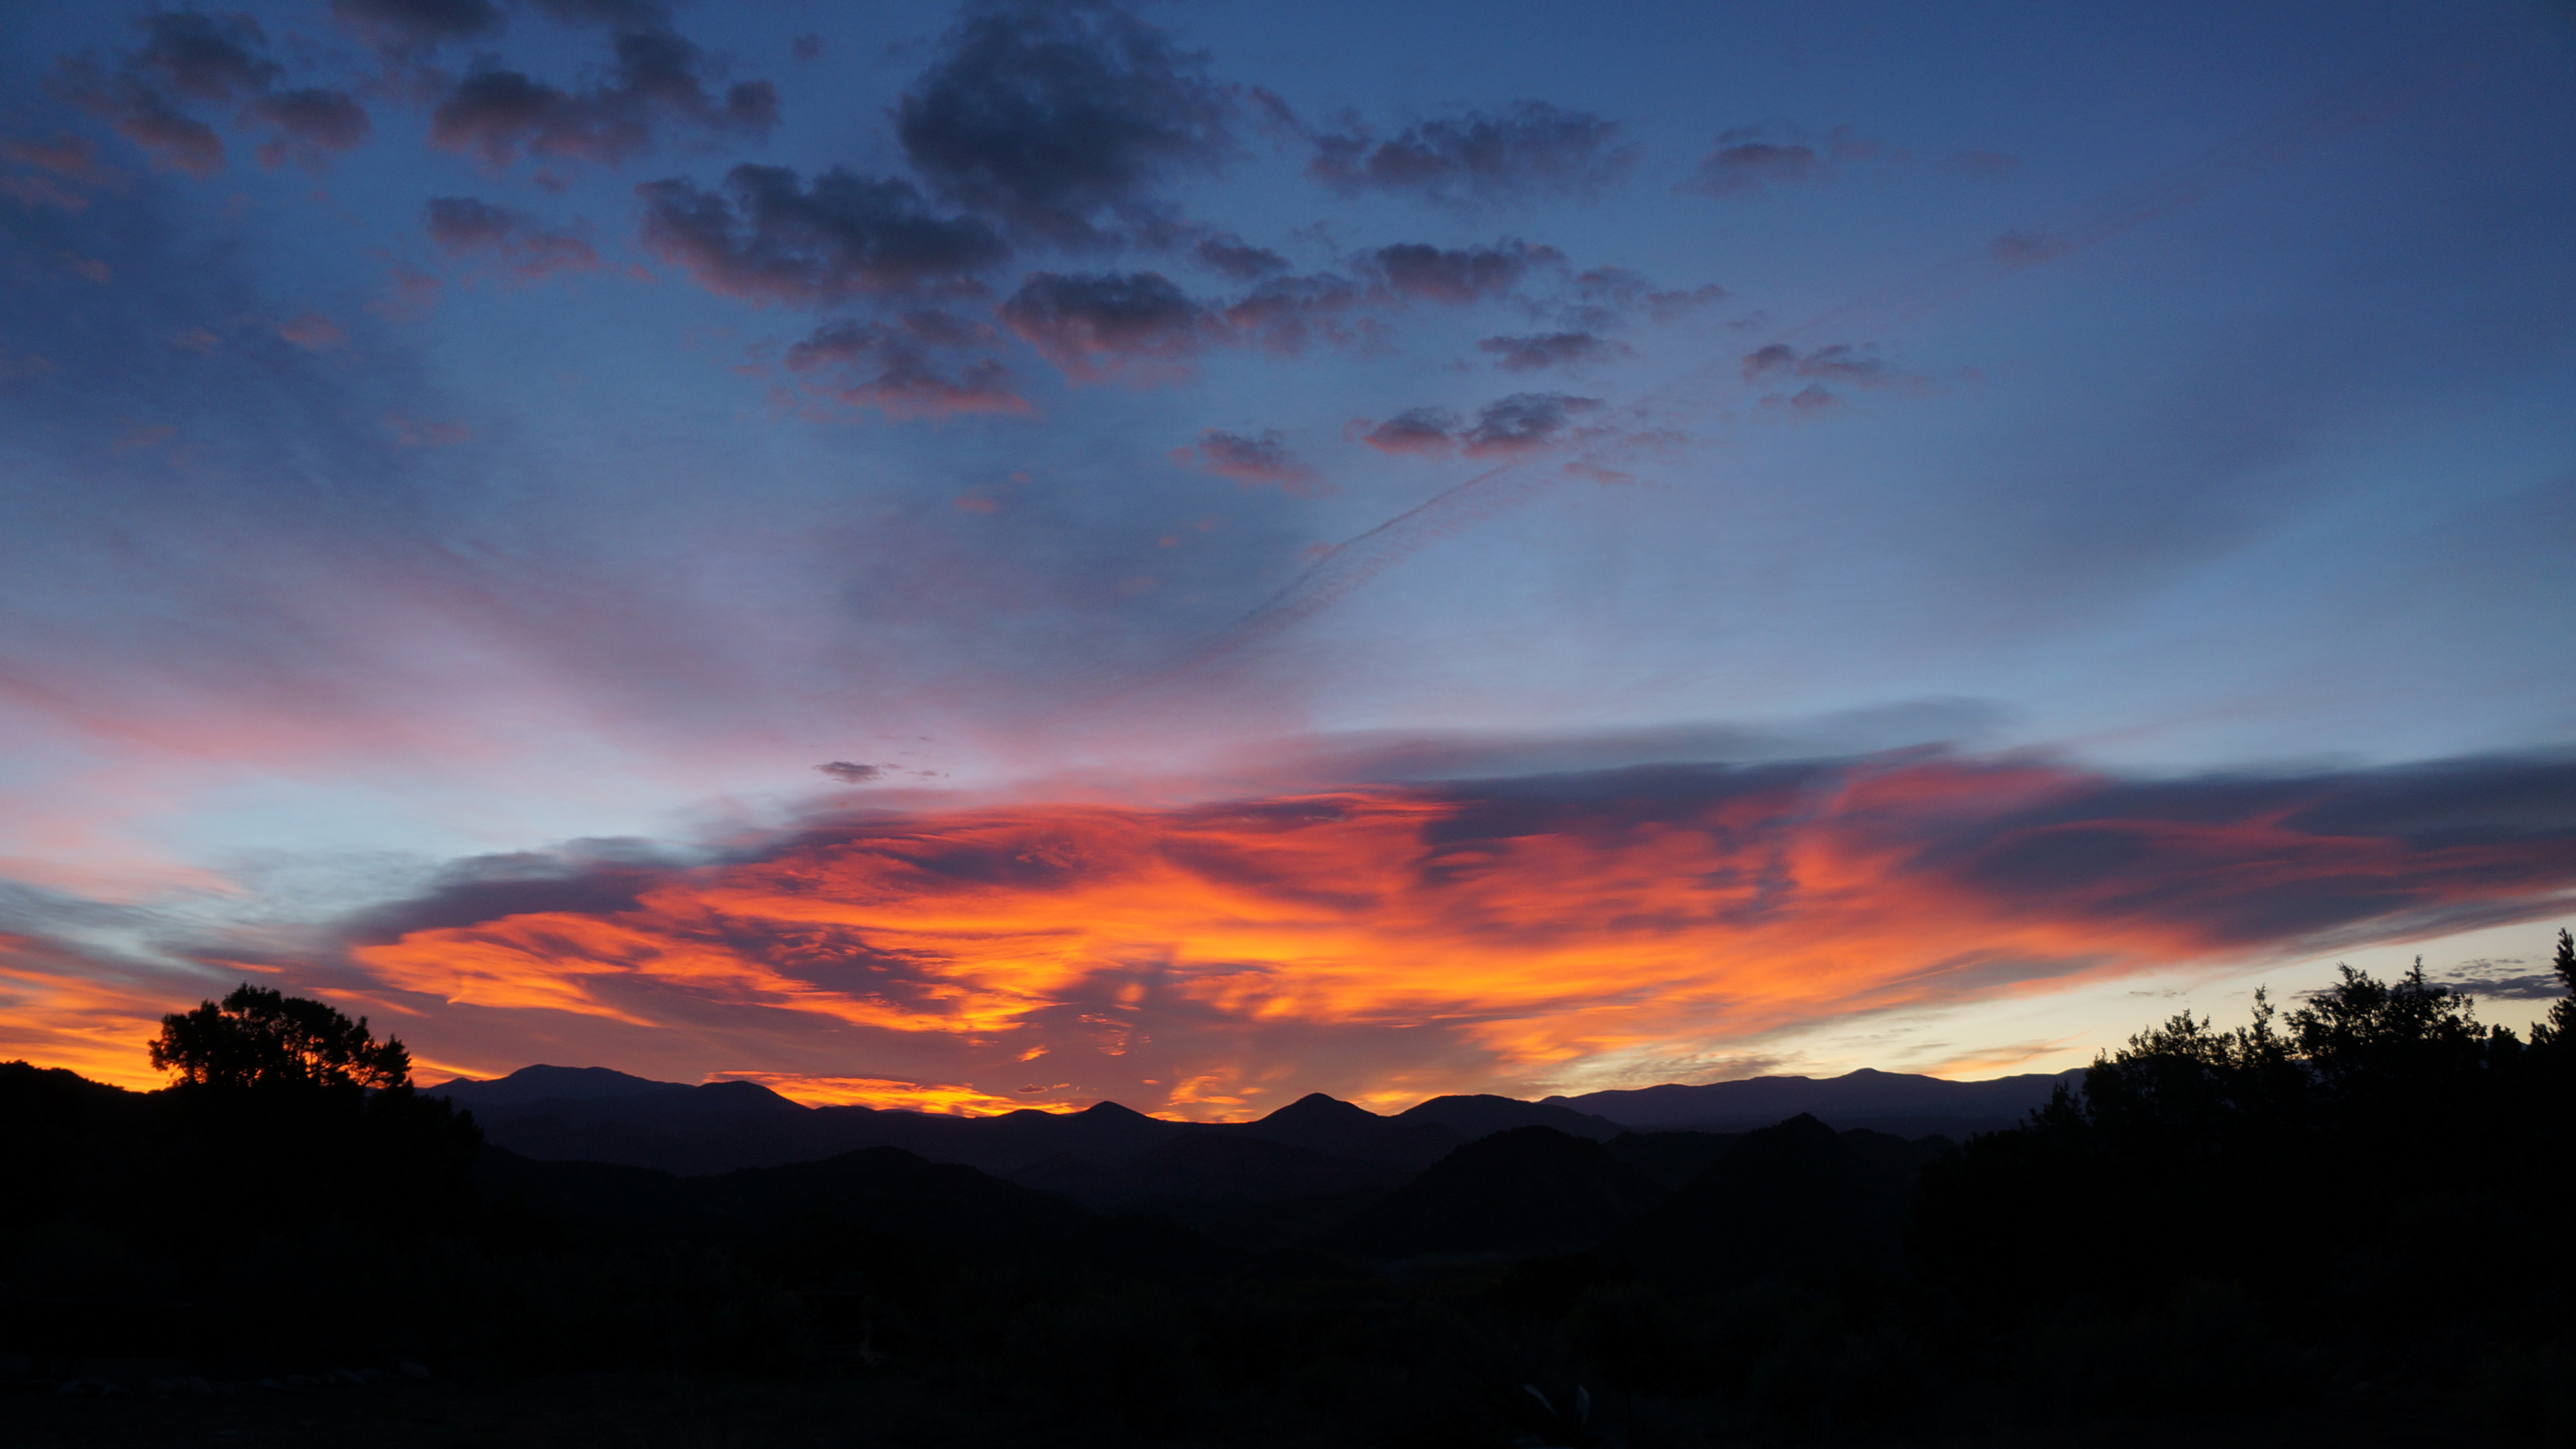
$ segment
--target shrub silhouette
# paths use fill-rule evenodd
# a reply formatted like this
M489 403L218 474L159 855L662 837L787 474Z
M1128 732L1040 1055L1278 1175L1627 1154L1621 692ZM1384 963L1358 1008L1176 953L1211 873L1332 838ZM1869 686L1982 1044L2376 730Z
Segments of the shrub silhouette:
M2576 1051L2576 937L2563 927L2559 932L2552 964L2564 990L2571 994L2554 1003L2547 1021L2534 1025L2533 1045L2540 1048Z
M390 1088L410 1086L410 1056L398 1038L374 1042L364 1017L354 1021L326 1003L244 983L218 1003L206 1000L194 1011L163 1016L159 1037L149 1045L152 1066L175 1074L180 1084L205 1087L251 1087Z
M2242 1284L2283 1312L2312 1319L2387 1320L2425 1309L2440 1233L2546 1219L2564 1212L2553 1182L2563 1167L2563 1130L2541 1084L2563 1046L2528 1048L2507 1029L2480 1027L2469 996L2425 979L2421 964L2391 983L2343 966L2338 982L2285 1015L2259 992L2251 1021L2230 1031L2185 1011L2094 1064L2077 1092L2062 1089L2020 1129L1984 1135L1928 1172L1915 1246L1959 1292L1996 1310L2020 1314L2073 1300L2154 1305L2193 1279ZM2265 1238L2295 1224L2297 1251L2266 1252Z

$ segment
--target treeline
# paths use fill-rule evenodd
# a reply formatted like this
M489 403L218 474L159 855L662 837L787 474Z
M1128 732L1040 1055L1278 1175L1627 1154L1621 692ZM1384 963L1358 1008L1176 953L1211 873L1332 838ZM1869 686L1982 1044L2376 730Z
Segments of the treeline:
M896 1443L1558 1445L1786 1443L2351 1442L2568 1443L2576 1434L2576 1283L2569 1271L2576 1009L2563 999L2531 1042L2477 1023L2469 1000L2417 973L2389 983L2351 972L2325 993L2227 1030L2187 1014L2140 1035L2021 1127L1956 1145L1832 1130L1807 1118L1746 1135L1635 1134L1602 1145L1531 1127L1474 1142L1390 1193L1298 1208L1318 1226L1289 1247L1219 1241L1161 1217L1101 1217L1039 1192L890 1149L699 1179L479 1150L471 1118L411 1093L398 1045L256 991L178 1018L163 1042L179 1085L138 1095L15 1064L0 1068L0 1148L24 1189L0 1195L0 1266L19 1354L181 1354L237 1380L414 1359L438 1368L442 1392L565 1393L605 1380L700 1399L710 1442L742 1442L727 1384L762 1383L759 1437ZM2560 933L2557 973L2576 988L2576 944Z

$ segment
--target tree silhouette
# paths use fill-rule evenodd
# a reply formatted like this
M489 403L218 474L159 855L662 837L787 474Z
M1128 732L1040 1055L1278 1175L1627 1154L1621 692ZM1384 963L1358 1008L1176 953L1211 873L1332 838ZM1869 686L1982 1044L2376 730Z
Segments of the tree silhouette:
M2533 1027L2533 1045L2545 1048L2576 1047L2576 937L2563 927L2558 934L2552 965L2565 990L2571 994L2555 1002L2547 1019Z
M163 1016L159 1037L149 1045L153 1067L176 1074L179 1084L216 1087L396 1088L410 1085L410 1061L406 1047L395 1037L376 1043L363 1016L354 1021L322 1001L293 997L243 983L219 1004L208 1000L191 1012Z

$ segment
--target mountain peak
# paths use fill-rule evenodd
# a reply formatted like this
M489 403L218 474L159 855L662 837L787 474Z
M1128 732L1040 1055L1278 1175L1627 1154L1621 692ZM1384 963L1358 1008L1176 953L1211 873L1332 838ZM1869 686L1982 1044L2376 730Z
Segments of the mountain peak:
M1366 1109L1316 1091L1259 1119L1265 1124L1298 1126L1336 1124L1384 1120Z
M524 1067L498 1078L480 1081L461 1077L420 1091L423 1095L445 1096L466 1107L553 1100L590 1101L690 1090L687 1084L656 1081L602 1067L570 1067L541 1064Z

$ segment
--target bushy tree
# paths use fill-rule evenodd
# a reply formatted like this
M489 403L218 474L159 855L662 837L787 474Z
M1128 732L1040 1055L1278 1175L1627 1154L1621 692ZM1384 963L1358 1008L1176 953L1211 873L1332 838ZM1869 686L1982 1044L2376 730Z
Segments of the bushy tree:
M410 1085L410 1058L399 1038L376 1043L363 1016L354 1021L326 1003L243 984L218 1003L209 1000L193 1011L163 1016L159 1037L149 1045L153 1067L173 1073L183 1085L218 1087L396 1088Z
M2564 1050L2576 1048L2576 937L2563 927L2558 934L2552 966L2568 995L2554 1003L2548 1018L2533 1027L2534 1046Z
M2420 964L2392 982L2341 966L2339 980L2284 1014L2259 992L2251 1021L2231 1030L2185 1011L2089 1067L2079 1090L2063 1090L2022 1129L1982 1136L1929 1174L1915 1229L1916 1248L1970 1294L2015 1311L2083 1297L2143 1303L2195 1275L2245 1284L2277 1304L2372 1303L2385 1314L2414 1310L2414 1289L2444 1280L2407 1267L2422 1245L2412 1223L2556 1211L2549 1187L2564 1156L2563 1131L2532 1068L2563 1051L2529 1052L2510 1030L2482 1028L2468 995L2427 979ZM2301 1252L2270 1256L2257 1247L2294 1224Z

